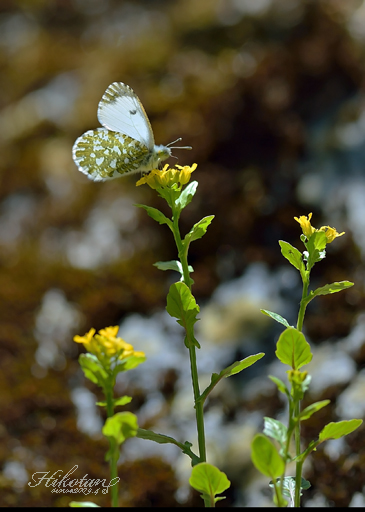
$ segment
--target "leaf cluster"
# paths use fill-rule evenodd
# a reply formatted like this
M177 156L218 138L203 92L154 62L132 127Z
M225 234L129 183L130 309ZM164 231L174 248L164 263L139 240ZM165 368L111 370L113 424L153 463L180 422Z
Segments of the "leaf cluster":
M268 376L276 385L279 391L287 397L289 404L289 414L288 427L278 420L265 416L263 434L258 434L253 438L251 456L253 464L264 475L271 478L271 486L274 490L274 502L279 506L286 506L285 497L289 497L294 504L296 481L294 477L285 477L286 464L292 460L302 465L307 457L321 443L329 439L336 439L351 433L362 424L362 419L355 419L330 423L321 430L317 440L311 441L302 452L294 456L290 455L289 450L292 435L301 422L307 420L315 413L329 404L331 400L323 400L312 404L300 411L298 406L309 386L311 376L305 371L301 371L301 368L310 362L313 356L309 344L302 333L293 327L288 326L281 334L277 343L276 356L284 365L288 365L291 369L287 371L290 388L280 379L273 376ZM302 478L299 494L311 485ZM281 317L278 321L277 315L264 311L282 324Z

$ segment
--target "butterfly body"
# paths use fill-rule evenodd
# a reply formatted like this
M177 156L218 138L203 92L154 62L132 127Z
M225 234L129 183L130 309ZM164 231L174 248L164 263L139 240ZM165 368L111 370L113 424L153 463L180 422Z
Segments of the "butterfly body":
M73 147L73 158L81 171L94 181L103 181L129 174L140 172L148 172L158 167L159 163L165 160L171 156L171 148L163 145L155 145L152 129L145 111L137 96L130 87L120 82L114 82L106 90L99 104L98 111L98 118L103 127L95 130L89 130L76 140Z

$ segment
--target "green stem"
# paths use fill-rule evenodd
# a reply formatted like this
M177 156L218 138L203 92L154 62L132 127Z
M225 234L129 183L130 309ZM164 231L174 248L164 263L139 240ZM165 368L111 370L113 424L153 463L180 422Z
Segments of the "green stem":
M198 438L199 454L200 462L206 462L205 432L204 425L203 401L199 400L200 394L198 378L198 373L196 359L196 353L195 346L191 346L193 347L189 347L189 351L191 368L192 381L194 398L196 413L197 428L198 434Z
M280 486L281 496L283 493L284 479L286 471L287 461L290 448L290 443L292 435L293 430L288 428L287 435L285 450L284 457L284 470L280 478ZM289 418L293 417L292 416L291 405L289 408Z
M302 469L303 461L299 462L296 462L296 475L295 494L294 507L300 507L300 491L301 487ZM301 452L300 437L300 420L296 424L294 433L295 437L296 456L299 456ZM295 405L295 416L298 417L300 412L300 400Z
M196 348L193 344L189 349L192 383L197 426L198 440L199 454L200 462L206 462L205 428L204 427L204 415L203 411L204 401L199 400L200 396L199 382L196 355ZM173 233L183 271L183 279L185 283L191 291L191 283L188 265L188 261L187 257L188 247L184 248L181 238L178 223L178 213L173 211ZM215 503L211 504L209 499L204 499L205 507L214 507Z
M117 481L118 474L117 465L119 454L118 446L115 439L109 438L110 452L110 470L111 480L116 482L111 488L111 497L112 507L118 507L118 479ZM106 402L107 416L108 418L114 415L113 394L113 386L111 383L109 389L105 390Z
M281 489L281 484L278 484L278 483L275 478L273 481L274 489L276 497L276 500L279 507L286 507L287 505L287 503L285 499L283 499L283 497Z
M303 281L303 287L302 298L298 315L297 326L297 330L302 331L305 312L307 306L307 302L304 300L306 299L308 294L309 280L309 275L307 279L308 280Z
M298 315L297 328L300 332L302 331L304 319L305 311L307 306L307 302L305 300L308 294L309 280L309 273L307 279L303 281L303 287L302 298ZM303 462L296 462L296 477L295 494L294 507L300 507L300 494ZM296 452L296 456L299 456L301 452L300 433L300 421L297 421L295 428L294 433ZM298 400L294 406L294 416L298 419L300 412L300 401Z
M300 492L301 488L302 472L303 461L297 463L296 468L296 475L295 492L294 507L300 507Z
M173 211L173 233L176 245L178 250L178 254L183 270L183 279L185 283L191 291L191 284L189 271L188 267L187 254L188 250L187 246L184 250L183 244L180 233L178 223L179 217L177 213Z

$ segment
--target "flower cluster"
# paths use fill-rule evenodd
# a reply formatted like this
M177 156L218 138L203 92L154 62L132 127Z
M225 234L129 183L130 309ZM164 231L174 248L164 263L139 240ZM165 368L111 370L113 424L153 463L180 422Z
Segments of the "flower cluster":
M338 233L336 229L329 226L322 226L319 230L313 227L310 222L313 213L309 213L308 217L304 216L300 216L299 218L295 217L294 218L300 225L302 229L304 235L309 239L313 233L321 231L325 232L327 243L331 243L335 238L341 236L346 232Z
M142 177L136 184L137 187L143 184L147 184L153 189L170 188L175 187L179 189L190 181L191 174L196 168L198 164L194 164L191 166L183 166L176 165L176 169L174 168L168 168L169 166L167 163L162 170L155 169L151 171L148 175Z
M132 345L127 343L121 338L116 336L120 327L114 326L99 330L99 334L95 334L95 329L91 327L90 331L83 336L75 335L74 341L78 343L82 343L88 352L93 354L101 361L109 360L111 359L124 360L132 356L141 357L145 356L144 352L139 351L135 351Z

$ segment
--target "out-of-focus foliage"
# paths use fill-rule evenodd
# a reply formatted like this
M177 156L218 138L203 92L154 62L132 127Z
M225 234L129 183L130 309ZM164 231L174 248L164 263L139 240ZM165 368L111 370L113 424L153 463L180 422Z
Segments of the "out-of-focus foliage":
M147 187L135 187L135 176L96 185L78 172L70 154L74 140L86 130L98 127L97 105L108 84L121 80L135 89L151 120L157 145L181 137L194 151L178 153L180 165L197 162L198 193L182 220L182 232L204 215L216 215L208 236L190 249L197 297L208 298L219 282L239 276L250 262L265 261L271 268L282 264L277 239L296 240L299 232L292 217L315 212L317 225L330 223L347 232L328 257L325 276L319 274L322 283L347 279L359 284L352 290L318 301L308 317L307 330L314 341L347 334L354 318L364 307L364 243L361 194L364 190L365 141L364 114L365 1L359 0L132 0L2 0L0 12L0 310L1 506L65 506L71 497L52 493L43 484L30 489L27 484L34 471L67 471L77 463L79 475L101 478L107 475L104 439L79 432L71 390L86 385L77 363L78 352L71 339L75 333L117 324L129 312L147 313L164 305L169 284L165 274L151 265L156 261L175 259L168 233L132 205L142 203L164 207ZM337 506L347 506L353 493L362 489L365 451L358 439L353 442L354 453L360 453L350 472L322 457L313 471L312 481ZM152 458L147 467L153 481L143 494L139 485L143 464L125 473L128 490L121 492L122 505L176 506L174 472ZM358 199L350 199L350 184L359 178ZM105 495L95 496L98 505L109 505ZM132 404L137 408L144 398L137 396ZM228 496L223 505L234 504L234 496ZM161 490L157 481L170 486ZM192 505L195 496L183 502ZM365 354L357 363L365 363Z

